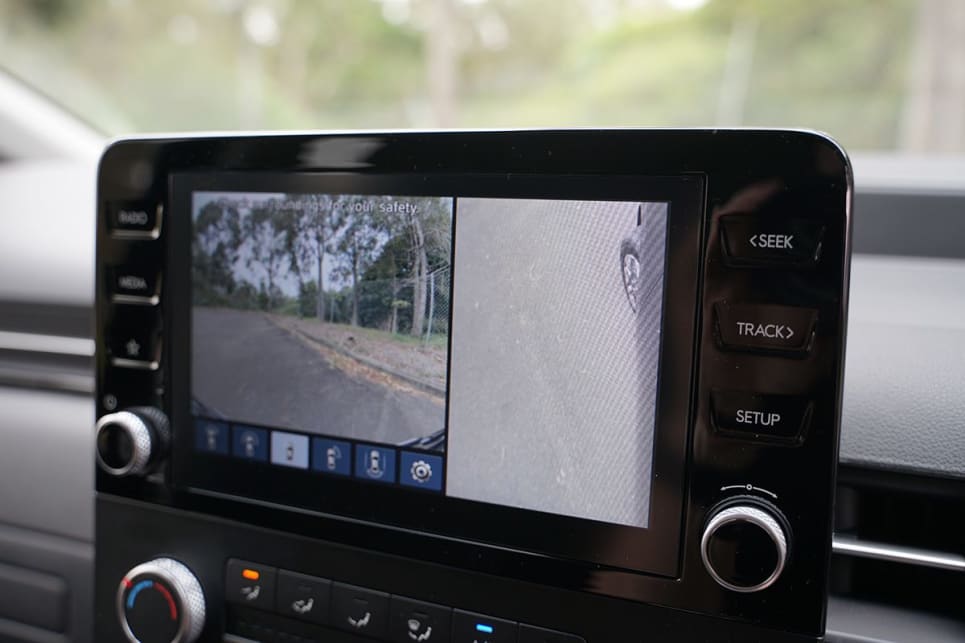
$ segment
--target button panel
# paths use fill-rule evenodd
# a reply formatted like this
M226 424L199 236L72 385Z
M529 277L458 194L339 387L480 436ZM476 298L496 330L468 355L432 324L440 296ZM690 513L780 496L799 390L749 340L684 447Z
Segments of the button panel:
M804 355L810 351L817 320L817 311L813 309L786 306L734 304L719 301L715 306L719 342L723 349L779 353L787 355Z
M755 439L797 442L803 438L809 420L811 405L810 401L804 397L731 391L712 391L713 422L718 431Z
M230 559L227 564L225 586L227 600L230 604L259 610L250 612L235 611L229 615L227 635L250 635L262 629L258 624L261 619L279 640L325 640L327 628L335 628L361 637L395 643L586 643L581 637L514 621L388 593L237 559Z
M721 218L721 242L725 264L737 267L780 267L799 268L810 267L817 263L820 257L825 227L821 223L800 219L784 219L764 218L748 215L729 215Z

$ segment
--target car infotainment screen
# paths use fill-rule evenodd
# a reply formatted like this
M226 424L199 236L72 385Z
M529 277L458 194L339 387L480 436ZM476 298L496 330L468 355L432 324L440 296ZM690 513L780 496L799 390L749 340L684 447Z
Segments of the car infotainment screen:
M310 474L323 494L325 478L345 480L630 527L649 527L663 322L669 203L662 201L598 200L195 190L191 192L191 401L196 451Z

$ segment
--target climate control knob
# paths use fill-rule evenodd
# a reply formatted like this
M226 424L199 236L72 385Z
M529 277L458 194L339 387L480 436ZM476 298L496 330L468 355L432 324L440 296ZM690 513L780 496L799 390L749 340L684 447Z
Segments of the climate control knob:
M745 593L761 591L771 586L780 577L788 558L789 538L784 519L776 509L761 504L748 502L739 504L730 504L712 512L705 526L701 541L701 555L705 568L715 581L728 590Z
M115 476L142 475L148 472L166 450L169 437L168 421L164 413L154 407L136 407L105 415L96 423L96 460L103 471Z
M203 628L205 619L205 598L199 581L184 564L169 558L159 558L134 567L123 578L118 589L117 600L117 611L122 629L128 640L133 643L192 643L197 640Z

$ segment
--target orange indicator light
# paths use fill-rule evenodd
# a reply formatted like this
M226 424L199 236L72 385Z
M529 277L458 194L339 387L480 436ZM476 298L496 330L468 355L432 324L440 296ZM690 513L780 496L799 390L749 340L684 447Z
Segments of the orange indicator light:
M250 569L244 569L242 573L243 577L248 580L255 581L259 580L260 574L258 571Z

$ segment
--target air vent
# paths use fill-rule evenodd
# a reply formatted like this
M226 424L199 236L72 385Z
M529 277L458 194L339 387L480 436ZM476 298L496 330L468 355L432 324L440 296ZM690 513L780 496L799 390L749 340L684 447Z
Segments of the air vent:
M888 474L862 469L842 467L837 494L834 552L832 567L832 593L840 596L930 611L951 616L961 617L961 596L965 595L965 530L962 526L965 513L965 482L924 478L912 475Z

